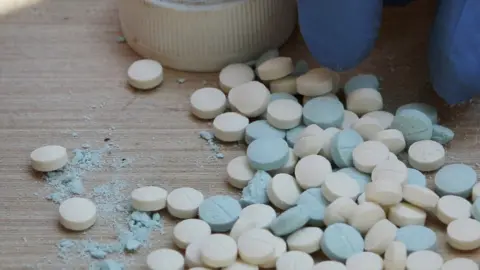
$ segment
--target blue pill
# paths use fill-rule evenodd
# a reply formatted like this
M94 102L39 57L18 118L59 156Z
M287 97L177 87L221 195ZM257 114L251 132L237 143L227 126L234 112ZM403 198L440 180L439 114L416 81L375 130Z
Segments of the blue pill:
M324 223L324 215L325 209L329 202L323 197L321 188L309 188L302 193L298 199L296 204L304 206L307 209L309 217L309 224L313 226L322 226Z
M278 169L287 163L289 155L289 149L288 145L284 139L278 138L259 138L250 144L247 149L247 157L249 161L250 166L255 169L260 170L268 171Z
M437 238L435 233L431 229L424 226L416 225L407 225L409 226L402 227L397 230L396 240L405 244L408 253L424 250L435 250L436 248Z
M433 125L432 136L431 140L435 141L443 145L444 145L451 141L454 137L454 132L450 129L446 127L439 125Z
M242 196L240 200L240 204L245 207L252 204L267 204L269 201L267 193L267 188L271 180L271 176L267 172L263 171L257 171L252 179L248 182L247 186L243 188L242 192Z
M207 198L199 205L199 217L210 225L212 232L227 232L231 229L238 218L242 209L240 203L236 200L229 196L223 195L218 195Z
M433 127L432 122L427 115L422 112L418 110L412 109L405 109L398 112L395 116L390 128L399 130L404 135L406 143L410 145L418 141L431 139L433 131Z
M286 139L289 146L293 148L295 143L296 143L298 137L301 133L306 127L307 126L301 125L287 131L286 134Z
M438 195L442 196L449 195L454 195L459 196L464 198L468 198L472 191L473 187L477 181L477 174L474 169L464 164L449 164L440 169L435 176L435 189Z
M278 216L270 225L270 230L277 236L285 236L290 234L303 227L309 220L309 212L307 208L301 205L297 205L287 210Z
M272 93L270 97L270 102L277 101L275 100L287 99L292 100L298 102L298 99L294 96L292 94L279 92L280 93Z
M341 172L345 173L351 177L351 178L355 179L360 188L360 193L363 193L366 185L370 182L371 182L371 178L369 175L359 171L353 167L349 167L347 168L343 168L338 171Z
M330 97L317 97L310 100L304 105L303 112L303 121L305 125L317 124L319 126L324 129L331 127L341 127L344 119L344 107L342 103L338 100Z
M321 249L326 256L332 260L345 261L350 257L355 254L363 252L364 248L364 241L360 233L354 228L346 224L340 223L336 223L327 227L322 237L321 244Z
M424 114L431 120L432 124L436 124L438 120L438 115L437 111L435 107L424 103L410 103L401 106L397 109L395 114L398 114L405 110L409 110L411 109L416 110L423 113Z
M427 185L427 181L426 177L423 173L418 170L411 168L406 169L408 170L407 183L410 185L416 185L424 187L428 186Z
M337 133L333 138L331 144L331 155L334 162L339 168L353 167L353 158L352 154L354 149L365 140L353 129L347 129Z
M286 135L286 133L284 130L280 130L272 126L265 120L257 120L247 125L245 132L245 140L247 144L249 144L255 140L261 138L277 138L284 139Z
M378 90L379 86L379 81L375 75L369 74L361 74L355 76L348 80L344 87L344 92L345 94L349 94L356 90L363 88L372 88Z

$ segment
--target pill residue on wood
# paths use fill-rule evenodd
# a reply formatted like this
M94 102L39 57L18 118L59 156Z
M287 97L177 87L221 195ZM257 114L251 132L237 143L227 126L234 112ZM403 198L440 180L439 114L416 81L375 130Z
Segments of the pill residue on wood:
M220 146L214 141L214 137L215 138L213 133L208 131L201 131L199 134L200 138L201 138L206 141L209 148L213 155L208 158L218 159L222 159L224 158L224 154L219 151L221 151Z

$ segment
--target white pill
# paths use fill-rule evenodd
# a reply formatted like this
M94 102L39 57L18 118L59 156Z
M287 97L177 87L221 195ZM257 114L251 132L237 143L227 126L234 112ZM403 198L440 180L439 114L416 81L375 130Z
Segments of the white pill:
M131 86L137 89L144 90L152 89L156 87L162 83L163 79L163 69L162 65L158 62L153 60L146 59L136 61L130 65L127 72L128 82Z
M288 236L287 240L286 240L289 250L295 250L304 252L310 254L315 252L320 249L320 245L321 239L323 235L323 231L317 227L305 227L298 230L292 234Z
M279 79L287 76L293 72L294 68L292 60L290 57L277 57L268 60L264 62L257 67L257 73L260 79L264 81L269 81Z
M276 213L274 209L270 206L265 204L252 204L242 209L239 216L239 219L248 220L254 222L255 228L267 228L276 217Z
M167 208L169 213L173 216L177 218L184 219L196 217L198 213L198 209L204 198L203 194L199 191L195 189L188 187L184 187L173 190L168 196L167 199Z
M275 247L275 254L274 258L267 262L261 265L259 266L264 269L275 268L276 262L280 256L286 252L287 252L287 246L286 242L282 238L275 236L273 236L273 238L271 240L273 243Z
M227 99L225 95L221 90L215 88L207 87L196 90L190 97L190 102L191 110L192 114L201 119L213 119L225 111L227 104Z
M354 164L355 168L362 172L371 173L375 167L383 161L389 158L388 157L390 152L386 146L380 142L374 141L366 141L357 146L354 150L352 154Z
M291 129L297 126L301 123L302 117L302 113L303 107L296 101L288 99L279 99L269 103L267 110L267 120L269 124L276 128L281 129Z
M405 185L403 188L403 199L411 204L423 209L427 211L431 211L435 209L439 199L439 196L434 192L426 187L415 185Z
M271 81L269 87L271 92L274 93L283 93L296 94L297 92L296 77L294 76L288 76L283 78Z
M68 155L65 147L54 145L49 145L38 148L31 152L30 157L31 161L31 165L34 170L42 172L48 172L60 169L65 166L68 162Z
M476 249L480 247L480 222L476 220L468 218L464 218L460 219L457 219L451 222L447 227L447 243L452 247L458 250L465 251L470 251Z
M414 206L407 203L402 202L394 206L389 209L388 218L391 222L399 227L402 227L410 225L419 225L424 226L425 224L427 215L425 211L419 208Z
M307 189L313 187L319 187L323 184L325 180L327 175L332 172L332 167L329 161L325 158L321 156L317 155L309 155L299 160L295 168L295 176L297 181L299 185L302 189Z
M324 143L321 150L320 149L320 154L326 158L330 160L332 159L331 154L331 143L334 136L342 130L339 129L334 127L330 127L330 128L325 129L323 133L323 137Z
M75 197L66 200L61 203L59 209L60 220L60 224L67 229L74 231L82 231L87 229L94 225L96 219L97 213L95 204L91 200L84 198Z
M298 138L296 139L301 138L312 136L322 135L324 130L322 128L315 124L311 124L303 129L297 137Z
M393 121L394 117L394 116L392 113L384 111L373 111L365 114L363 117L368 117L373 118L380 122L380 123L384 129L388 129Z
M322 188L322 192L325 198L330 202L332 202L341 197L347 197L355 200L360 193L360 188L356 180L349 176L348 174L340 172L332 172L327 175L323 184Z
M293 150L295 155L301 158L311 155L315 155L319 153L324 146L325 141L323 136L321 135L313 135L315 136L310 136L302 137L298 138L294 145L294 146Z
M475 201L479 196L480 198L480 183L478 183L474 185L472 189L472 194L471 198L472 202L476 202Z
M342 263L335 261L322 261L314 266L312 270L347 270L346 266Z
M372 139L372 140L379 141L386 145L387 147L392 153L397 154L404 150L406 146L406 143L404 138L403 133L398 130L394 129L385 129L387 130L382 130L375 134L375 135ZM362 118L366 118L365 116Z
M235 263L227 267L221 269L224 270L258 270L259 268L258 266L249 264L240 260L237 260Z
M348 219L348 223L353 227L363 234L366 234L375 224L381 220L385 219L386 217L384 210L378 205L374 203L370 202L365 202L365 203L358 205L354 210Z
M192 243L188 245L185 251L185 262L187 266L192 268L195 267L203 267L204 265L201 259L201 247L203 242L202 241L198 241Z
M295 154L293 149L291 148L289 148L289 154L287 162L280 168L276 170L271 171L272 175L275 175L280 173L293 174L295 170L295 167L298 161L298 157Z
M254 72L251 67L245 64L237 63L235 64L231 64L225 67L220 71L219 76L219 80L220 86L224 92L228 93L232 88L239 86L243 84L254 80L255 76Z
M398 228L390 221L386 219L382 219L375 224L367 233L365 237L365 250L371 252L381 255L385 253L385 252L389 246L395 239Z
M276 269L279 270L301 270L312 269L314 265L314 261L312 257L308 254L304 252L298 251L290 251L285 253L280 256L276 263Z
M440 198L437 204L436 211L437 218L443 223L447 225L454 220L459 219L469 218L471 215L471 209L472 205L469 201L461 197L452 195L447 195Z
M366 197L365 193L366 192L362 193L358 196L357 201L358 204L362 204L362 203L366 202Z
M346 101L347 109L361 115L374 111L380 111L383 107L383 100L381 95L379 91L375 89L371 88L362 88L356 90L348 95L347 96Z
M346 264L347 270L382 270L383 268L383 259L377 254L370 252L360 252L362 253L357 253L353 255L347 259Z
M185 261L182 255L177 251L171 249L163 248L149 253L147 257L147 265L150 270L184 270Z
M434 171L440 168L444 165L445 161L445 151L442 145L437 142L430 140L424 140L413 143L408 150L408 160L410 165L414 168L420 171L427 172Z
M297 92L302 95L311 97L324 95L331 92L333 89L333 81L332 72L325 68L317 68L311 70L305 74L297 78Z
M181 249L185 249L190 244L194 242L200 241L204 239L211 234L211 230L209 225L205 221L198 219L186 219L176 224L173 230L173 239L176 246Z
M228 174L227 182L231 185L235 187L240 189L244 188L253 177L255 172L249 165L247 156L240 156L233 159L228 163L227 168L227 176Z
M270 93L267 87L261 83L257 81L252 81L233 88L232 88L228 94L228 101L235 110L247 117L256 117L262 115L267 109L270 99Z
M403 197L402 188L401 184L396 181L393 181L388 179L383 179L372 182L367 183L365 187L365 192L366 200L370 202L374 202L382 206L391 206L401 202Z
M408 174L408 170L405 164L397 159L392 159L388 159L381 162L373 169L371 177L372 181L377 181L386 179L392 181L396 182L403 185L407 182Z
M229 234L236 242L240 236L244 233L255 228L256 228L257 225L255 221L253 220L239 218L234 224Z
M247 263L255 265L259 265L267 262L275 258L275 244L270 240L274 237L272 233L265 229L253 229L248 231L241 235L238 239L238 247L240 258Z
M276 174L270 181L267 188L267 193L269 200L273 205L282 210L285 210L295 205L301 193L301 190L297 183L295 178L288 174Z
M358 206L351 198L343 197L337 199L326 207L325 212L324 219L324 223L328 226L335 223L346 223Z
M232 142L239 141L243 140L246 128L249 123L249 119L243 115L233 112L228 112L219 115L214 119L213 124L213 129L215 137L221 141L228 142Z
M444 262L442 257L438 253L428 250L417 251L410 254L407 258L406 266L407 270L440 270Z
M132 207L137 210L142 211L158 211L164 209L166 206L166 204L168 193L165 189L159 187L153 186L145 186L136 189L132 191L131 195L132 203Z
M407 252L406 247L404 243L397 241L393 241L387 248L384 255L384 266L385 270L404 270L406 266L407 256Z
M237 245L234 239L229 236L222 234L212 234L205 239L202 243L201 250L201 259L204 264L208 266L213 268L226 267L236 262L237 254Z
M388 157L387 160L398 160L398 158L394 153L390 152Z
M359 119L359 117L353 112L346 110L344 112L344 119L341 127L343 128L341 129L347 129L352 127Z
M360 134L364 140L373 140L377 134L378 133L383 130L383 128L378 120L377 120L373 118L365 118L363 117L358 120L352 125L352 128Z
M444 264L441 269L442 270L478 270L480 269L477 263L474 261L470 259L464 258L454 258L444 263Z

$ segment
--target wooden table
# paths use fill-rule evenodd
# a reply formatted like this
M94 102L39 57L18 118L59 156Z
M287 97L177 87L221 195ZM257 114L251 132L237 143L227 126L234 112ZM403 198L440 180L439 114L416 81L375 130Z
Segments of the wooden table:
M155 184L170 190L176 187L189 186L202 190L205 195L239 193L225 185L225 168L228 161L242 153L242 146L223 146L224 159L215 161L208 158L211 154L204 141L198 139L198 131L210 129L208 123L194 120L188 113L188 96L207 81L207 85L217 85L217 74L194 74L168 70L162 87L152 92L136 93L125 84L125 73L128 65L139 57L126 45L115 41L120 34L115 0L46 0L11 12L0 18L0 155L0 236L0 269L29 269L32 265L40 269L87 269L88 262L84 259L75 265L64 265L57 259L56 245L60 239L89 237L95 240L112 238L114 234L107 225L97 225L84 235L64 232L57 224L57 205L36 194L45 186L39 176L31 172L29 165L29 152L43 144L58 144L74 150L86 142L93 147L102 147L107 136L120 147L114 153L119 156L136 158L131 166L125 169L86 174L85 183L87 190L118 176L132 183L132 189L137 184ZM430 24L434 13L434 3L430 1L419 1L407 8L386 10L380 39L371 57L355 70L341 75L343 81L354 73L371 72L383 78L382 89L386 109L392 111L399 105L414 101L427 101L439 107L442 123L454 129L457 137L448 147L449 162L464 162L476 167L480 159L479 133L480 120L477 102L452 108L446 106L436 97L428 83L426 52ZM306 59L311 65L315 65L299 35L295 34L283 49L283 54L299 59ZM172 222L165 213L166 221L165 234L153 233L151 242L152 249L171 245ZM439 249L446 259L459 255L444 244L443 226L431 221L440 239ZM145 257L150 249L142 249L135 255L126 257L135 259L127 269L143 269ZM478 252L460 255L478 259ZM185 84L177 84L177 78L186 78ZM13 0L20 4L27 1Z

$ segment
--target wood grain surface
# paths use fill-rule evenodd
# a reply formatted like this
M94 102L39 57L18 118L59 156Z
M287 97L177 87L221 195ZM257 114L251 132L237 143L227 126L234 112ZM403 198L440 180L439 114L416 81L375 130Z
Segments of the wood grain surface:
M212 160L210 152L204 141L198 138L198 131L209 129L209 123L194 120L189 114L188 96L197 88L207 85L217 86L217 74L195 74L166 70L164 85L151 92L135 92L126 85L125 72L130 63L139 57L124 44L115 42L120 33L115 0L46 0L8 13L0 17L0 269L87 269L89 260L80 260L72 264L63 264L57 257L56 243L63 238L113 239L114 233L107 224L98 224L84 235L64 232L57 224L58 206L37 195L45 185L39 176L31 172L29 165L29 152L44 144L60 144L71 150L87 143L95 147L101 147L106 136L119 146L114 155L135 158L131 166L120 170L87 173L85 182L87 190L118 176L133 184L155 184L170 190L176 187L190 186L201 190L206 196L216 194L240 194L225 184L226 164L233 158L243 153L243 146L223 145L224 160ZM355 73L372 72L383 78L382 89L386 109L392 111L399 105L414 101L422 101L439 106L441 123L456 130L456 138L448 147L448 162L464 162L477 169L480 161L479 130L480 119L477 101L452 108L445 106L433 92L428 82L426 55L430 25L434 14L434 1L418 1L407 8L386 9L380 39L370 58L354 71L342 74L342 81ZM125 257L132 262L126 269L145 269L145 258L149 250L171 246L172 220L165 213L166 221L165 234L153 233L151 247ZM283 54L299 59L306 59L312 66L316 65L297 32L282 50ZM439 248L445 259L461 256L479 259L479 252L462 253L456 252L446 246L443 232L446 228L431 218L429 224L438 232ZM177 78L186 78L185 84L177 84ZM73 137L72 132L78 133L78 138Z

